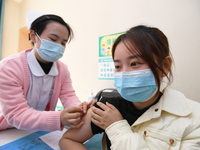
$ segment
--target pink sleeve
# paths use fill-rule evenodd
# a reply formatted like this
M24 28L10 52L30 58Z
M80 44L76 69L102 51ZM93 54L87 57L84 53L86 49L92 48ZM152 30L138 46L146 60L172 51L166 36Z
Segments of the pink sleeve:
M32 130L50 131L59 130L61 129L60 120L60 114L61 112L52 111L46 112L48 111L38 111L33 109L29 107L25 98L24 87L24 82L28 81L24 81L26 77L20 67L15 64L16 63L10 63L12 64L7 64L5 68L1 66L0 71L0 98L2 113L7 122L12 126L13 126L19 129ZM1 121L0 119L0 125L1 123L2 119Z

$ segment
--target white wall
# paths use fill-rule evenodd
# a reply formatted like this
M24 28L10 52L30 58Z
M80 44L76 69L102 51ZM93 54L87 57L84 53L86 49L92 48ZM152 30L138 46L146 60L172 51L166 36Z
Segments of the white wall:
M98 80L98 51L99 45L98 41L100 36L108 35L125 31L131 27L140 24L144 24L158 27L165 33L169 40L170 47L175 61L174 80L172 87L184 93L189 98L200 102L200 80L199 76L200 72L198 59L200 54L199 50L200 46L199 36L200 34L200 0L116 0L49 0L23 0L20 4L19 17L19 28L26 26L26 14L28 10L33 10L48 13L54 13L61 16L65 21L69 23L74 30L75 34L75 37L67 47L64 56L61 60L68 65L73 83L74 88L81 101L87 100L89 93L88 89L93 88L94 94L96 94L101 89L109 87L114 87L113 85L114 81L103 80ZM19 39L12 39L12 42Z
M19 12L20 4L15 2L14 0L5 0L4 18L3 27L3 32L2 49L2 58L4 58L14 53L17 53L18 51L18 47L19 29L19 17L20 13Z

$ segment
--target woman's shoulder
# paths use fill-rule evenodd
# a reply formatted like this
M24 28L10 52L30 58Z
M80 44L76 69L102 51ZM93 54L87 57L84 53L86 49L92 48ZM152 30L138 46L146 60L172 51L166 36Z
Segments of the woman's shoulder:
M168 88L164 91L164 95L165 99L169 99L167 100L172 99L180 102L181 101L188 103L191 105L198 107L200 107L200 103L198 101L192 100L189 98L187 98L182 92L172 89ZM200 99L199 100L200 102Z
M179 91L177 91L172 89L169 89L165 90L163 95L161 99L163 100L163 107L165 110L169 110L169 112L172 112L177 115L182 116L188 116L190 118L196 118L196 117L200 119L200 112L199 114L200 107L200 103L196 101L192 100L188 98L182 93Z
M106 102L110 103L111 104L117 108L119 111L120 106L124 105L125 101L126 102L121 96L111 97L103 97L103 96L99 98L98 102L102 102L102 103L106 104ZM96 105L95 103L95 107L99 107Z
M200 112L199 114L200 108L200 103L196 101L189 99L187 99L185 100L188 105L188 106L192 112L193 115L197 117L197 115L200 121Z
M58 71L59 72L63 73L64 74L69 74L68 66L59 60L56 62L56 63Z

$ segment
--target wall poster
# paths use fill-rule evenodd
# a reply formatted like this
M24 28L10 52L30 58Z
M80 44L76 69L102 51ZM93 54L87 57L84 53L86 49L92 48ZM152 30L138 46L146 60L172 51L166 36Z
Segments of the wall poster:
M98 78L101 80L114 80L114 70L115 70L113 61L112 56L112 46L114 42L117 38L120 35L124 33L125 32L120 32L122 33L118 33L105 36L99 37L99 69Z

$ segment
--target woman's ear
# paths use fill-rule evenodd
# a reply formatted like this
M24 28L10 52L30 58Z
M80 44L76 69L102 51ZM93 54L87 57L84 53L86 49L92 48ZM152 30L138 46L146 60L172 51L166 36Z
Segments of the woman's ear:
M36 35L34 30L30 30L30 35L29 35L32 42L35 43L36 43Z
M163 62L163 69L165 73L165 75L163 72L162 77L166 77L164 76L168 75L169 71L170 72L172 64L172 58L169 56L167 56Z

